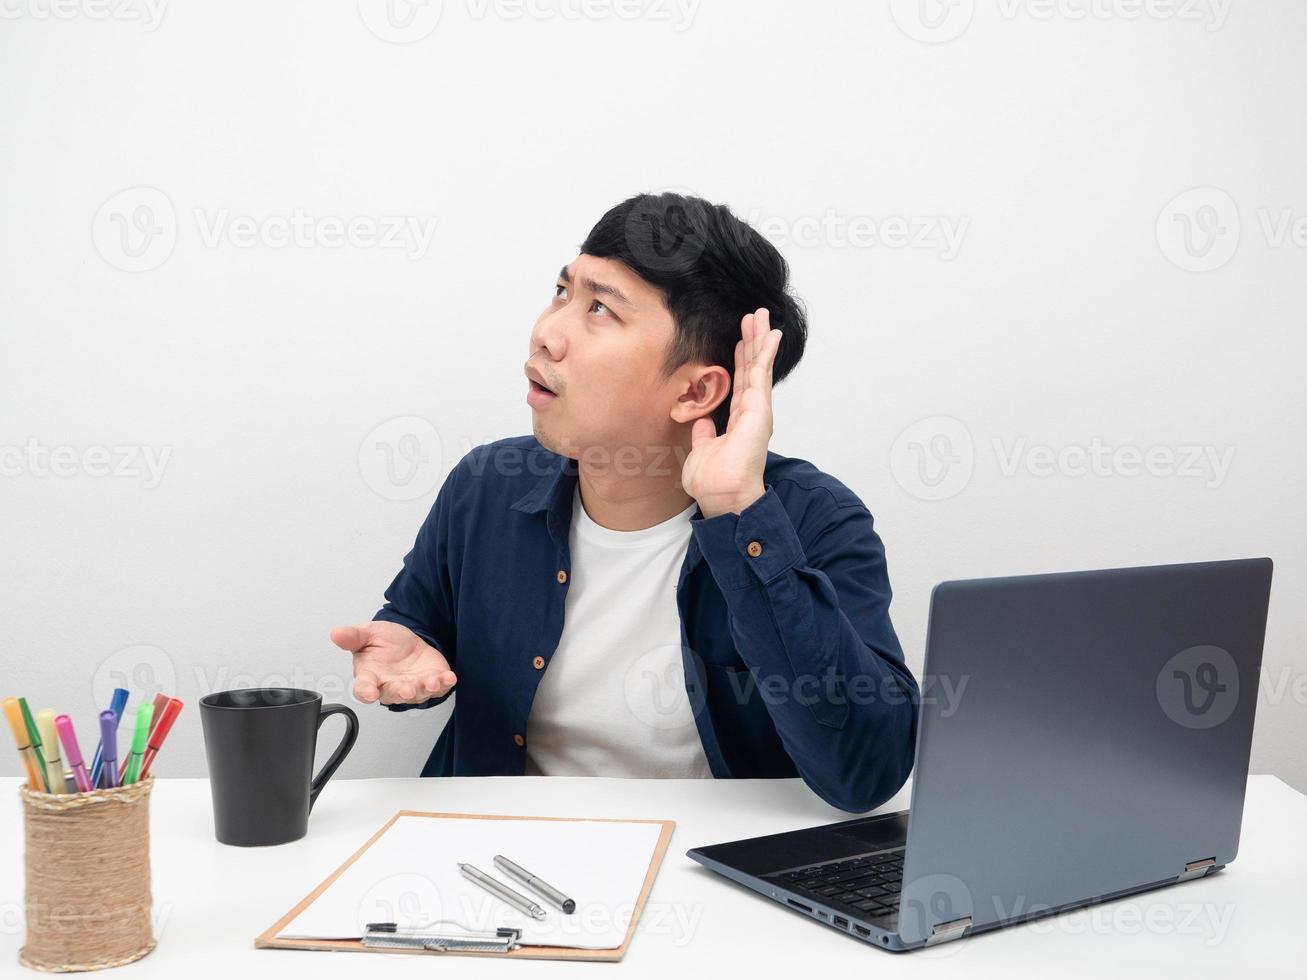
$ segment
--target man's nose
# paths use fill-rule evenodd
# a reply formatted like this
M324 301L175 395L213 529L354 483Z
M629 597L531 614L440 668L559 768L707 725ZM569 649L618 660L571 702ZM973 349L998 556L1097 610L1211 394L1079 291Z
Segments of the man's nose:
M551 359L558 360L562 358L566 351L569 320L566 307L549 311L538 319L531 333L530 342L530 351L532 355L543 347Z

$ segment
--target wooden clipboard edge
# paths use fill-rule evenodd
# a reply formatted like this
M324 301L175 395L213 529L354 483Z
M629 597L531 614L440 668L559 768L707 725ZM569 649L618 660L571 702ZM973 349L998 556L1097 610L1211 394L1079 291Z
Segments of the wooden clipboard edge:
M385 953L474 956L505 958L544 959L617 962L624 958L669 845L675 826L674 820L496 815L399 810L343 863L296 905L254 940L255 948ZM402 816L417 816L448 819L513 820L530 820L659 824L662 828L639 895L632 911L630 923L621 945L612 949L587 949L571 947L529 945L504 953L461 951L408 950L367 947L359 940L311 940L278 938L277 934L316 899Z
M279 920L254 940L256 948L265 948L284 941L276 939L277 934L310 904L318 899L337 878L393 825L406 811L398 811L342 864Z

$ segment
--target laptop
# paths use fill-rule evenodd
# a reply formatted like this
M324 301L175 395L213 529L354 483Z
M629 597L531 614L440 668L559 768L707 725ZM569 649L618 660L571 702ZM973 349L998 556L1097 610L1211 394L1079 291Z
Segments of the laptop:
M1180 882L1221 871L1237 855L1272 571L1270 558L1251 559L942 582L932 591L910 810L691 849L690 859L792 910L880 949L905 952Z

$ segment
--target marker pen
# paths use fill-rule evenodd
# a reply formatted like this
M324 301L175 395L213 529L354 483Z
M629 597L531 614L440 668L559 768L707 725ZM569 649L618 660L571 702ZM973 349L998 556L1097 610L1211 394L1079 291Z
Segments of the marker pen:
M46 780L51 794L65 794L67 789L65 781L63 765L60 756L58 739L55 724L55 711L49 708L38 711L36 721L45 749L44 756L46 768Z
M147 746L138 780L143 780L148 774L152 764L183 706L183 702L175 698L168 698L161 714L156 710L147 741Z
M56 717L55 725L69 765L73 772L78 792L90 792L93 788L88 772L84 764L71 720L67 714L61 714Z
M29 743L36 757L38 769L42 778L42 785L47 792L51 790L46 783L46 768L41 743L41 737L26 701L24 697L19 697L18 701L24 722L28 732Z
M101 747L102 781L95 784L97 787L110 788L117 786L119 777L117 763L117 744L118 716L113 710L105 710L99 714L99 726L101 734Z
M36 755L32 748L18 698L8 697L3 700L3 710L26 769L29 789L38 792L47 792L43 775L38 767Z
M144 751L147 747L148 736L153 713L153 704L142 704L137 707L135 718L135 724L131 750L120 785L125 786L134 784L139 780Z
M97 787L109 788L117 784L102 781L103 743L97 746L91 767L91 777L93 784ZM112 694L109 708L120 720L125 709L130 693L124 688L115 688Z

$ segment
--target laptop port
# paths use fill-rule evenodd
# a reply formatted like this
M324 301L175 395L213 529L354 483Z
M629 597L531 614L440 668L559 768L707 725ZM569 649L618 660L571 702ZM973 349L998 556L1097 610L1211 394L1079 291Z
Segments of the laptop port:
M871 935L871 931L866 927L855 924L853 928L858 935L869 938Z
M842 928L847 929L849 924L846 918L839 916L834 916L833 921L836 926Z
M812 913L812 908L809 906L796 901L792 899L786 899L787 903L796 908L808 913Z

